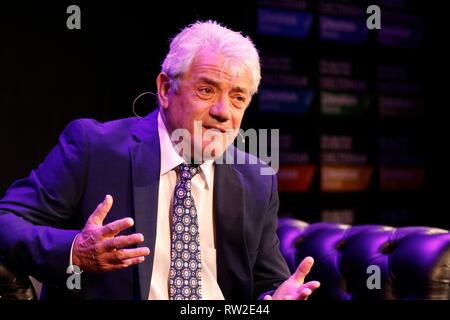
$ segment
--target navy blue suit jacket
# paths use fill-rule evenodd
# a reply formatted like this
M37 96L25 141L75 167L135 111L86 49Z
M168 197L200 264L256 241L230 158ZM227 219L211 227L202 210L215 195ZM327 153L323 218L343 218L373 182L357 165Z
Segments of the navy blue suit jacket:
M143 118L130 118L104 123L89 119L82 119L71 122L60 136L59 142L37 169L33 170L28 177L14 182L0 201L0 253L21 269L44 283L43 295L48 298L113 299L147 299L151 277L156 234L156 225L160 164L160 149L156 111ZM214 182L214 218L216 237L218 283L226 299L252 299L275 288L289 276L288 268L279 250L279 242L276 235L278 202L276 177L259 175L262 164L250 164L216 164ZM69 290L66 286L70 247L75 236L84 225L90 215L107 193L114 197L114 204L104 223L108 223L127 216L135 218L135 226L123 234L139 232L145 236L144 245L149 247L151 252L145 261L137 266L106 273L82 273L81 290ZM233 152L242 153L231 146Z

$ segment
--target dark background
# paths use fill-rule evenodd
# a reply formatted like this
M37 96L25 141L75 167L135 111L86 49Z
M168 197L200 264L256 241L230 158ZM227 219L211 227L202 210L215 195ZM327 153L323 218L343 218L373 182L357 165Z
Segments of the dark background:
M445 111L448 107L447 93L449 56L446 41L449 29L445 23L445 10L425 1L413 1L413 11L423 19L424 39L419 48L407 50L402 49L382 50L370 44L361 48L323 43L316 38L317 23L313 24L312 36L305 41L285 39L268 38L257 33L257 3L253 1L186 1L182 2L156 1L139 2L123 1L94 2L82 1L61 1L54 3L43 1L18 2L11 6L1 5L0 14L0 196L15 179L27 176L30 170L38 165L57 141L58 135L71 120L78 118L94 118L101 121L133 116L132 103L135 97L145 91L156 92L155 79L168 47L168 39L186 25L200 19L216 19L232 29L243 31L254 39L261 53L290 51L298 53L300 64L303 60L317 64L319 57L345 57L356 60L364 67L369 67L381 57L401 62L411 60L417 67L417 77L423 85L424 108L422 114L415 119L381 122L373 112L364 117L349 118L339 122L321 117L315 110L304 116L261 112L255 97L243 124L243 128L279 128L300 137L307 137L313 144L313 162L318 163L319 144L317 136L325 130L346 130L363 137L360 143L371 154L370 163L376 169L368 191L352 193L322 193L317 173L309 190L301 193L280 192L282 214L288 214L312 222L321 219L320 212L325 209L351 209L355 211L353 223L382 223L394 225L426 225L450 228L448 216L448 164L447 147L448 127ZM392 130L397 134L412 135L419 148L426 174L424 184L419 190L411 191L380 192L376 180L377 161L375 139L384 130ZM67 30L66 25L66 7L75 3L81 7L81 30ZM144 115L156 108L156 98L146 95L136 103L137 114ZM309 10L317 13L317 6L313 4ZM317 100L312 108L318 109ZM340 1L350 3L359 1Z

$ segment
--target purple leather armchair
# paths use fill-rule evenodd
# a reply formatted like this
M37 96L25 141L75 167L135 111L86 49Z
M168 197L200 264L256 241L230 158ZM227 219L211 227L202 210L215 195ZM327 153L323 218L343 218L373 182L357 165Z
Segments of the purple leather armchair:
M355 226L323 222L310 224L291 218L280 218L278 229L281 250L292 272L304 257L311 256L315 259L315 265L306 280L317 280L321 282L321 286L309 299L367 300L372 299L387 299L391 300L402 299L450 299L450 231L428 227L403 227L397 228L379 225L361 225Z

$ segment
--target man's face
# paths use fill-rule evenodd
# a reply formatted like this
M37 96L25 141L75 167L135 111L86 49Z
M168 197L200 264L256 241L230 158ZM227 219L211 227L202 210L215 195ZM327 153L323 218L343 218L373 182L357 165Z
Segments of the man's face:
M184 128L191 134L192 139L191 148L197 145L197 153L201 149L203 155L207 155L213 149L213 157L220 156L233 141L240 126L245 111L251 101L251 80L250 73L247 69L241 70L239 75L233 74L222 56L203 49L197 55L187 72L184 73L180 80L177 92L168 91L166 105L162 105L162 115L169 133L172 133L175 129ZM195 141L194 132L198 135L201 131L203 139ZM196 129L194 130L194 121L200 121ZM214 141L208 133L213 133ZM230 134L231 129L234 133Z

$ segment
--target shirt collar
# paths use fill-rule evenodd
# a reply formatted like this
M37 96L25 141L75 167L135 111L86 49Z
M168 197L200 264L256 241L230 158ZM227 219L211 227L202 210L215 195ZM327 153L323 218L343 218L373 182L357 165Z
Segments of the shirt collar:
M161 158L161 163L160 176L162 176L174 169L185 161L176 151L173 145L166 127L159 111L157 120L158 126L158 130L160 142ZM214 160L208 160L200 165L200 174L205 182L208 189L212 187L213 170Z

